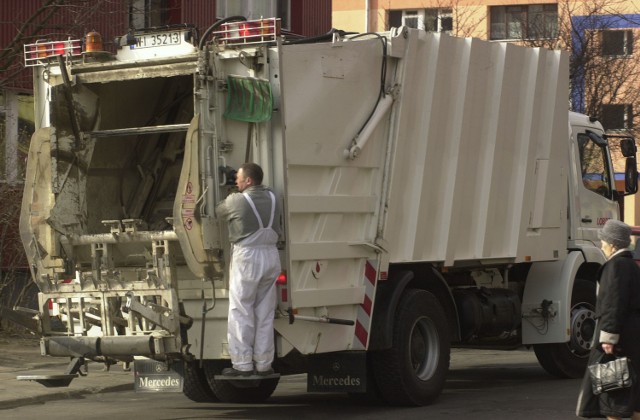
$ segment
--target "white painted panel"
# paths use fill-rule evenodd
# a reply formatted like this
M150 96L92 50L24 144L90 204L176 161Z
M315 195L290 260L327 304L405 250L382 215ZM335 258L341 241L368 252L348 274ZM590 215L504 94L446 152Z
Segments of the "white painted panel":
M396 145L388 210L384 234L393 261L433 261L451 265L467 261L500 260L551 260L561 257L566 236L566 153L568 139L566 94L568 79L568 60L564 53L439 35L423 34L410 38L400 72L403 79L397 113Z
M373 110L379 94L382 45L378 38L336 43L282 46L280 78L286 166L288 267L292 304L312 316L348 317L356 313L365 279L365 260L380 257L375 251L383 249L391 262L431 261L450 266L473 263L536 261L553 261L563 257L566 238L566 178L568 62L566 53L411 31L408 36L390 39L395 56L387 58L386 88L396 87L393 104L355 160L345 158L344 151ZM307 323L310 336L302 340L294 335L302 326L278 324L278 331L300 349L340 349L339 328ZM318 340L318 331L336 333L337 341ZM350 290L338 299L331 298L338 291Z

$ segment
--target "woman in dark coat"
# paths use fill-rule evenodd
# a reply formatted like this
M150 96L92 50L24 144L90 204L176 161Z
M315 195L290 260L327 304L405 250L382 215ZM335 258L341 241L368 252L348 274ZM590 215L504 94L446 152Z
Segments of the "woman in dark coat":
M616 220L608 220L599 234L601 241L601 249L608 259L599 271L596 317L598 328L589 360L590 365L599 359L602 353L626 356L632 361L631 367L636 371L636 378L640 380L640 269L634 260L631 252L629 251L631 228L624 223ZM626 407L627 398L617 401L615 395L600 394L599 403L599 416L594 413L586 413L578 414L587 417L605 417L615 419L631 416L633 420L640 420L640 387L636 380L631 391L632 395L630 405ZM580 398L585 398L585 388L583 387Z

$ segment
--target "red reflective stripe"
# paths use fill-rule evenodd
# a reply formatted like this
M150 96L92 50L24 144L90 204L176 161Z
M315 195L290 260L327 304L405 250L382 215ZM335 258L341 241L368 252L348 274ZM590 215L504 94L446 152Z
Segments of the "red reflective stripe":
M369 281L371 284L375 285L376 279L376 272L373 266L367 261L365 267L365 276Z
M356 321L355 334L358 339L362 344L364 346L366 346L368 335L368 333L363 326L359 321Z
M371 298L367 295L365 295L365 297L364 301L361 305L367 315L369 316L371 315L372 303Z

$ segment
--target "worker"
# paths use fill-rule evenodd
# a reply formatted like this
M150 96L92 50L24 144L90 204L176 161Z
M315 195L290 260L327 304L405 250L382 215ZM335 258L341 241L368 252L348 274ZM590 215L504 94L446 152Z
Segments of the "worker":
M275 373L271 367L274 357L274 336L273 325L276 302L276 280L281 270L280 258L276 244L280 234L280 213L275 194L270 188L262 185L263 172L260 166L254 163L246 163L240 166L236 176L236 183L239 193L230 194L225 200L216 207L216 215L228 221L229 239L232 245L229 286L228 339L232 367L223 370L222 375L234 377L256 374L266 376Z

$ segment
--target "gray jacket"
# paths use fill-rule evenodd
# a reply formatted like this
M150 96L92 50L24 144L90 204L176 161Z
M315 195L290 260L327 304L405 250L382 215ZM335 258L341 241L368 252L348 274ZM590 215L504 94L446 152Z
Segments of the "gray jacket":
M235 243L251 235L259 229L259 224L246 198L240 193L232 193L221 203L216 208L216 216L223 218L228 222L229 236L230 242ZM271 208L271 198L268 193L271 189L262 185L248 187L244 192L248 193L255 205L257 210L261 217L263 225L266 228L269 222ZM272 228L280 237L281 233L280 207L276 194L276 207Z

